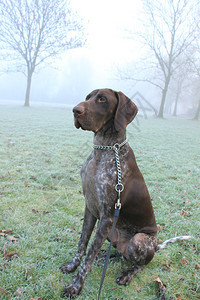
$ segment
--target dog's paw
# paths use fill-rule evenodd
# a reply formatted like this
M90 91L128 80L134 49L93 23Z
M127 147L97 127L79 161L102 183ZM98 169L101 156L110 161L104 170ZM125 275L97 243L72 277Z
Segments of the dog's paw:
M72 283L66 287L63 291L61 295L62 298L69 297L71 298L69 299L74 298L80 293L82 287L80 286L79 288L75 285Z
M116 282L118 285L122 285L126 286L129 285L132 279L133 275L131 274L127 271L123 271L118 277L116 280Z
M77 269L78 265L74 263L71 261L72 262L68 262L64 264L60 267L61 272L64 273L69 273L73 272Z
M133 277L140 271L145 267L143 266L133 266L133 267L123 271L121 273L116 280L116 282L118 285L122 285L126 286L129 285Z

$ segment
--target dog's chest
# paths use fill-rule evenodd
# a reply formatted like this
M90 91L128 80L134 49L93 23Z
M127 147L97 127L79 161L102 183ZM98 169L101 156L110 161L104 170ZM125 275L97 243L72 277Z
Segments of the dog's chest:
M98 153L95 155L93 151L87 160L86 164L82 167L81 174L83 190L87 205L90 211L98 218L104 209L105 214L112 210L113 203L115 203L116 197L115 186L117 182L117 175L115 157L113 151L106 151L104 152Z

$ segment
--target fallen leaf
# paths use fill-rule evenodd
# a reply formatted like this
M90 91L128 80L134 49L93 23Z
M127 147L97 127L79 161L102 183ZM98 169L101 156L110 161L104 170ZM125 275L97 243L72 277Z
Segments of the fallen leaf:
M12 229L4 230L3 228L1 231L0 229L0 233L9 234L12 232Z
M46 186L38 186L38 190L39 189L45 190L43 189L49 189L49 186L45 185Z
M40 222L40 217L37 222L36 220L33 224L34 225L38 225Z
M161 269L164 271L169 271L172 263L171 261L169 264L162 264L163 268Z
M16 253L18 252L9 252L11 253L6 253L6 256L4 253L4 258L9 261L10 261L15 258L18 258L20 256Z
M181 263L182 265L189 264L189 262L186 258L184 255L181 261Z
M13 236L8 236L7 239L11 242L18 242L18 238L16 238Z
M112 287L111 290L115 290L119 288L117 287Z
M181 215L186 216L191 216L192 214L192 213L187 211L184 209L182 209L182 211Z
M25 271L25 279L27 279L28 278L29 268L27 267Z
M158 291L158 297L162 299L162 300L166 300L165 299L166 285L164 284L163 283L159 277L157 276L159 275L153 275L154 281L155 282L157 283L159 288Z
M32 209L32 212L36 214L39 213L39 210L35 209Z
M171 179L176 180L177 180L177 177L173 176L171 176L167 178Z
M186 216L188 216L189 213L183 209L182 208L182 212L181 215Z
M5 246L4 245L3 251L4 255L4 259L9 261L13 259L13 258L17 258L18 256L17 252L13 252L7 253L7 250Z
M14 294L14 296L23 296L23 292L19 287Z
M163 231L164 230L166 226L164 225L159 225L158 223L157 228L158 230Z
M10 294L9 293L8 291L0 287L0 293L6 295Z
M184 281L186 279L182 277L176 282L179 283L180 281Z
M183 180L179 178L177 178L177 181L182 182Z
M51 211L42 211L42 214L47 214L51 213Z

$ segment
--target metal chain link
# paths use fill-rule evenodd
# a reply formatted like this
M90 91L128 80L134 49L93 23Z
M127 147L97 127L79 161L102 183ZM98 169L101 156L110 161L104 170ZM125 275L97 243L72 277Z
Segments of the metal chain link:
M115 189L118 194L117 202L115 205L115 209L119 209L121 208L120 197L120 193L124 190L124 186L121 182L121 168L119 156L119 149L126 144L127 140L127 139L120 144L117 143L112 146L111 146L93 145L93 148L99 150L112 150L115 152L115 156L117 172L117 184L115 185Z

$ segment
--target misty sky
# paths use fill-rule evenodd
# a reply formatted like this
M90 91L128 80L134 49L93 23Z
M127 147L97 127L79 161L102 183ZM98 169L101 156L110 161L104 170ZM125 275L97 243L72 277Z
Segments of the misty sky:
M51 66L37 70L33 77L31 96L31 104L37 101L64 103L70 105L83 100L90 91L97 88L107 87L123 91L131 96L136 89L126 82L117 80L116 71L116 67L127 63L136 58L140 50L135 41L126 38L128 30L135 30L138 26L138 18L141 12L141 4L140 0L125 0L121 1L111 0L104 0L100 1L96 0L73 0L72 3L74 9L86 20L87 38L87 45L82 49L78 49L70 50ZM20 73L8 73L10 74L0 73L0 101L15 100L23 102L24 98L26 83L26 77Z

